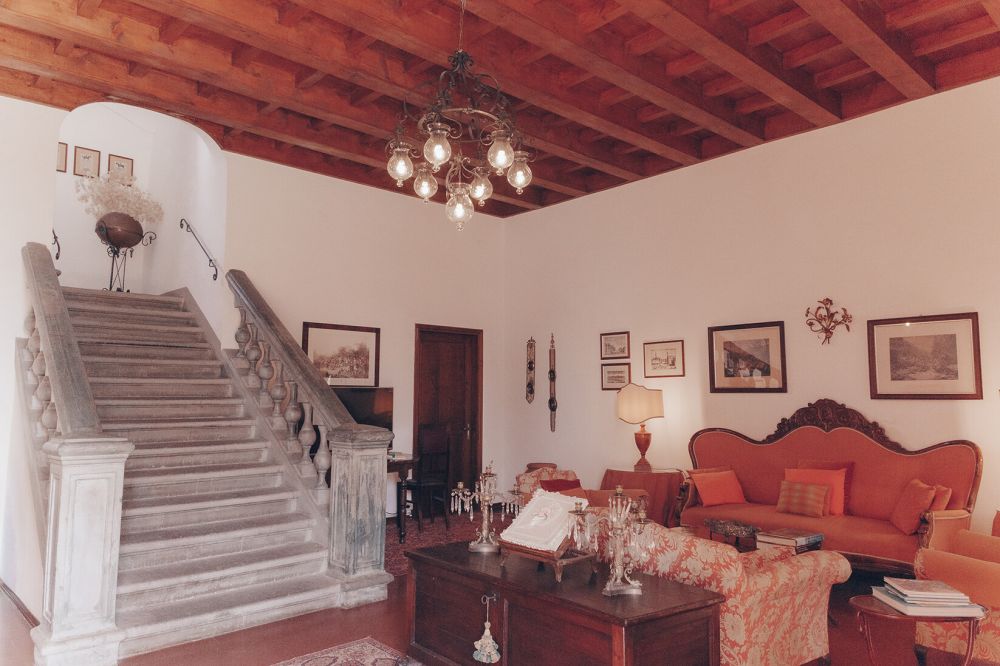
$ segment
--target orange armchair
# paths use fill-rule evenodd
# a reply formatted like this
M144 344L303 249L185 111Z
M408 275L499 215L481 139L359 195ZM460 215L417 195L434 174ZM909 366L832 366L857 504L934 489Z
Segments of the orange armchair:
M940 531L936 534L932 531L929 547L918 550L915 562L915 571L918 578L941 580L969 595L972 601L988 608L990 613L981 623L974 647L973 659L1000 665L1000 538L961 529L956 531ZM968 633L964 624L939 624L918 622L916 632L918 651L930 649L965 654L968 643Z

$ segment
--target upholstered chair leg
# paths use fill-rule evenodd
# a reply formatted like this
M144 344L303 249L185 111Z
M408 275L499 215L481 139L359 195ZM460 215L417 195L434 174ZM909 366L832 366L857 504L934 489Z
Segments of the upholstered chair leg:
M927 660L927 651L926 647L922 645L916 644L914 647L914 652L917 662L919 666L926 666Z
M413 489L412 488L411 493L413 512L416 518L418 526L418 531L422 531L421 505L423 502L423 490Z
M832 666L832 660L829 654L826 654L818 659L818 662L824 666Z

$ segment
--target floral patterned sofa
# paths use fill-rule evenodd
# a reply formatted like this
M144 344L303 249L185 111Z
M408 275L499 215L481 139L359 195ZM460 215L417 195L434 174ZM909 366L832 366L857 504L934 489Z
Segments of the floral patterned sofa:
M756 551L740 553L733 546L692 535L686 528L670 528L650 523L645 526L651 546L633 562L634 570L717 592L726 598L720 609L721 663L725 666L792 666L829 656L828 623L829 598L832 585L846 581L850 577L851 567L846 558L836 552L814 551L795 555L791 547L762 546ZM605 527L599 537L603 559L608 559Z

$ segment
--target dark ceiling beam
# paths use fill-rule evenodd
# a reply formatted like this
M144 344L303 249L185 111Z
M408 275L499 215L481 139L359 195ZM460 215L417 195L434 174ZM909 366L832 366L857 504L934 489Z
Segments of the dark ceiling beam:
M981 37L998 32L998 22L991 15L985 15L950 26L942 30L935 31L914 39L911 43L912 52L916 56L922 56L949 48L956 45Z
M895 31L907 28L915 24L964 7L977 4L978 0L916 0L899 6L885 12L885 21L887 29Z
M807 25L812 22L810 15L798 7L751 26L747 30L747 42L749 46L760 46Z

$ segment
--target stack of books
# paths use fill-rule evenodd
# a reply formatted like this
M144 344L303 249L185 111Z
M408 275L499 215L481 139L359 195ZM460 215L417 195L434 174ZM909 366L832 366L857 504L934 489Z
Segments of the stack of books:
M820 549L824 538L823 534L807 530L792 528L782 528L773 530L761 531L757 533L756 540L758 544L766 544L788 546L794 547L797 553Z
M984 608L971 602L968 596L943 582L934 580L916 580L886 577L884 587L872 587L872 595L896 610L907 615L929 617L966 617L975 618L984 616Z

